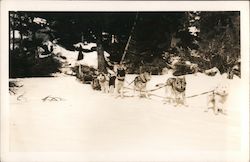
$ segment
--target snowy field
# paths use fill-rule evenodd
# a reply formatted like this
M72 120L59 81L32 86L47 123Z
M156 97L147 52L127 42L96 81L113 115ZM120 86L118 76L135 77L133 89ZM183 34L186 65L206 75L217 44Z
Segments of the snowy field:
M109 152L157 151L162 152L172 150L184 151L189 150L223 151L240 149L241 136L240 107L235 99L239 94L240 88L236 88L240 83L241 79L227 80L230 85L230 91L227 105L228 115L219 114L215 116L212 111L204 112L206 105L206 95L202 95L187 99L189 107L174 107L167 104L163 104L162 98L153 96L149 99L139 98L133 94L132 90L126 89L126 97L122 99L111 95L92 90L90 85L82 84L73 77L69 76L63 76L59 77L14 79L24 86L19 88L16 95L10 95L10 150L16 152L62 152L101 151ZM187 96L197 94L211 90L224 76L209 77L199 73L197 76L191 75L186 75L187 85ZM170 76L166 75L160 76L153 76L151 81L149 82L148 89L153 89L157 83L163 83ZM61 97L63 101L42 101L46 96ZM126 87L130 87L127 84L132 81L135 75L126 75ZM164 96L164 88L153 92L160 96Z

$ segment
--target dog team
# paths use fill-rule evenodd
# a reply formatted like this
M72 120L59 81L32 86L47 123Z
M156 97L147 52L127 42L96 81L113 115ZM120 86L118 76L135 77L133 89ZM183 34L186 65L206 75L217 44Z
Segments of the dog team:
M107 74L103 73L100 73L95 81L98 81L100 86L103 93L107 93L114 94L116 98L119 97L124 98L124 87L126 71L125 65L121 63L117 64L110 68L107 68ZM172 104L175 106L183 106L187 107L186 98L186 81L185 76L179 76L173 77L168 78L164 84L155 85L160 87L165 88L165 103ZM209 109L213 109L215 115L217 115L220 111L222 114L226 114L225 104L228 94L228 86L225 84L219 84L207 97L207 106L204 112L208 112ZM136 94L138 91L139 97L144 97L149 98L147 87L147 83L151 80L151 73L146 71L139 73L130 84L134 83L133 89Z
M120 63L122 64L117 64L110 68L107 68L107 74L103 73L103 72L99 74L94 82L98 81L99 84L102 92L105 93L115 94L116 98L120 96L122 99L124 96L124 86L126 71L124 64ZM148 93L146 88L148 80L149 82L151 78L151 74L149 72L145 71L140 74L141 75L136 76L132 83L134 83L134 93L139 92L139 96L149 98Z
M124 96L124 84L126 72L126 69L124 65L122 64L117 64L110 68L106 68L108 73L100 72L96 79L93 80L92 84L96 84L96 82L98 82L100 86L102 92L105 93L115 94L117 98L118 97L121 96L122 99Z

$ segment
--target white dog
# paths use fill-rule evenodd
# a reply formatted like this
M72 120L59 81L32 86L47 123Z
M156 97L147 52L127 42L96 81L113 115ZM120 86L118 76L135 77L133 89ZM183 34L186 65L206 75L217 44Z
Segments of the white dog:
M227 115L226 114L226 105L225 105L228 94L228 84L223 83L219 83L221 84L218 84L212 94L208 95L207 105L207 109L206 107L205 112L208 112L208 109L211 108L214 110L215 115L217 115L220 110L223 114Z
M97 78L101 87L101 91L104 93L108 93L109 91L109 76L108 78L107 74L103 73L100 73Z

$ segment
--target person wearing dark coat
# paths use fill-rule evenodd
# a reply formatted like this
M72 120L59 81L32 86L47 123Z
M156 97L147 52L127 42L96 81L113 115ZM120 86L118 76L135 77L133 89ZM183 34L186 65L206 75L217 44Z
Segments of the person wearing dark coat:
M77 61L82 60L84 57L83 53L83 49L81 45L80 44L79 51L79 52L78 56Z

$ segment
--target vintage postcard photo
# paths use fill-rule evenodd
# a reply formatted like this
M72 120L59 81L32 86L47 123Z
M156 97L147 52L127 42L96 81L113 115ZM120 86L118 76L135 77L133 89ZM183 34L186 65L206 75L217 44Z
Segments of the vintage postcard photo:
M49 1L2 1L1 6L1 131L1 158L2 162L17 161L144 161L248 161L249 138L249 2L221 1L191 1L131 2Z

